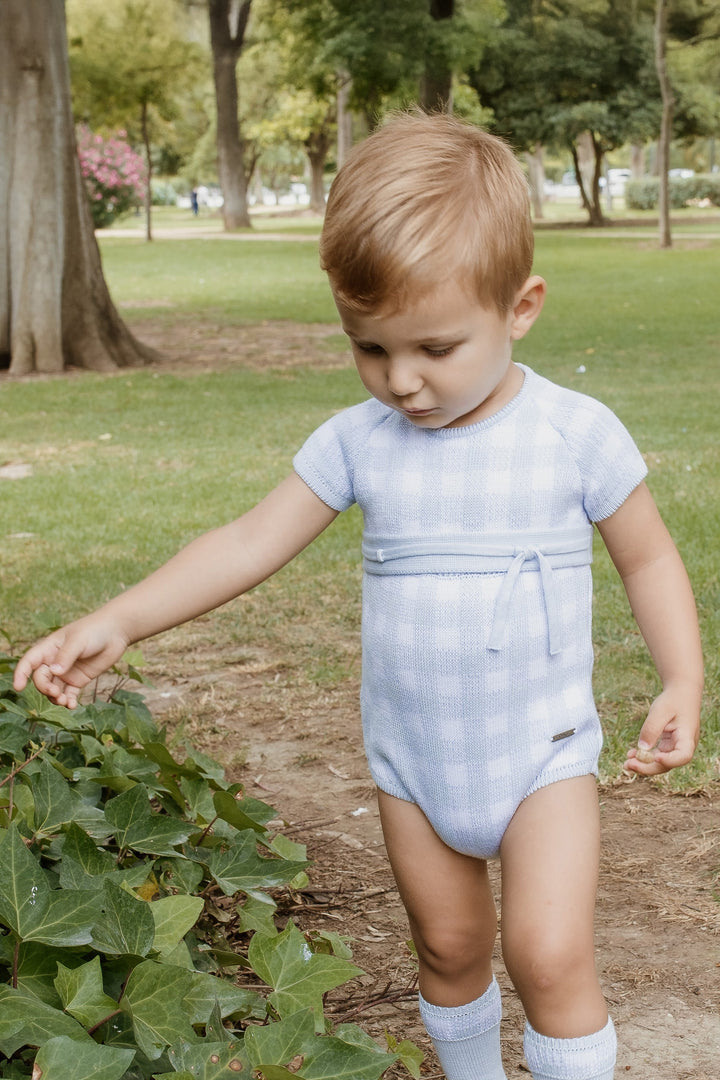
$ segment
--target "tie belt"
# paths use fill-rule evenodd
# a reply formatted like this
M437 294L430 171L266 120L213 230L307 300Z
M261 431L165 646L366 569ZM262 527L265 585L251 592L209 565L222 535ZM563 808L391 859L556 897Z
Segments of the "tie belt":
M549 650L553 656L561 651L561 623L557 588L553 569L589 565L592 561L593 526L585 528L552 531L546 533L492 534L477 542L467 537L451 537L428 540L379 540L366 536L362 544L363 564L366 573L375 575L504 573L505 577L497 597L491 632L486 646L492 650L501 650L506 635L513 593L519 574L523 571L539 571L548 626Z

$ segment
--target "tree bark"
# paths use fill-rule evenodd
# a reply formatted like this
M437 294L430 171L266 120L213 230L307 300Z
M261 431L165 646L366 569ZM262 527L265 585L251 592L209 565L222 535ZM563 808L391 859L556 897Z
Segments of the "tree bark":
M594 134L589 131L583 133L570 148L583 205L588 214L589 224L596 227L606 225L606 220L602 211L600 192L600 179L602 171L603 151Z
M21 376L34 372L57 373L72 365L105 372L156 358L157 354L137 341L123 324L107 290L78 159L71 108L64 0L3 0L0 10L0 354L9 359L10 372Z
M545 185L544 148L538 142L531 151L526 152L525 156L528 167L531 197L535 219L542 220L544 216L544 191Z
M325 210L324 169L330 146L330 136L327 128L323 128L312 132L305 142L305 147L310 167L310 209L319 214L324 216Z
M146 168L145 195L144 193L146 225L146 238L148 242L152 241L152 158L148 119L148 103L143 100L141 108L141 133L145 152Z
M238 116L238 92L236 66L243 46L252 0L208 0L214 81L216 94L218 174L223 195L222 215L226 232L251 226L247 198L247 180L244 157L245 145L240 132Z
M675 101L667 69L666 56L668 12L668 0L657 0L655 16L655 60L662 100L662 113L660 137L658 144L659 198L659 243L661 248L671 248L672 242L670 215L669 182L670 147L672 135L673 112Z

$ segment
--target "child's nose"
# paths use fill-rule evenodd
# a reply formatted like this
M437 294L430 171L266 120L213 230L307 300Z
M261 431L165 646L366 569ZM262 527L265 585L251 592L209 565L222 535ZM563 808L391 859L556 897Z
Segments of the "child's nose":
M422 379L411 359L400 358L392 358L388 361L387 376L387 384L390 391L395 397L402 398L417 392L422 387Z

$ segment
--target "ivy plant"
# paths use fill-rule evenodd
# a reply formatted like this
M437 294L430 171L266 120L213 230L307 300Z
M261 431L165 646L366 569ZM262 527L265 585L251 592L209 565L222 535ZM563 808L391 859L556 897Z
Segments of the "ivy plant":
M121 686L110 697L69 711L50 702L31 684L21 694L12 691L13 658L0 655L0 1078L43 1080L218 1080L238 1075L266 1080L376 1080L398 1060L417 1078L422 1055L411 1043L388 1037L388 1049L381 1048L355 1024L333 1027L322 1009L325 993L362 974L339 935L303 932L290 921L281 932L276 925L276 890L306 885L306 849L269 827L278 815L271 805L247 796L241 784L228 782L220 765L188 744L178 747L155 722L140 694Z

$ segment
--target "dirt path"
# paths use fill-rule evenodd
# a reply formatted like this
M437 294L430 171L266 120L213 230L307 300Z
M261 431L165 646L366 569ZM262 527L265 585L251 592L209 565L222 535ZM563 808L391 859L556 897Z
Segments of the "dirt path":
M194 676L181 680L166 676L166 662L177 671L177 653L172 658L150 655L156 689L148 696L154 712L185 716L192 741L231 765L231 774L245 781L248 793L271 803L289 824L289 835L306 844L313 863L310 886L291 913L301 927L329 929L352 935L354 959L369 975L360 985L334 995L338 1016L356 1019L381 1040L385 1031L416 1041L428 1053L422 1077L441 1076L417 1017L413 963L407 947L407 924L385 857L374 792L361 747L356 684L351 680L327 691L303 683L281 663L259 653L255 663L204 671L199 657ZM716 894L720 832L720 793L673 798L649 782L630 781L602 791L603 852L597 926L597 963L622 1047L617 1073L638 1080L720 1080L720 905ZM508 1080L526 1077L521 1044L522 1014L498 953L497 972L505 1000L503 1043Z

